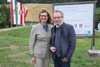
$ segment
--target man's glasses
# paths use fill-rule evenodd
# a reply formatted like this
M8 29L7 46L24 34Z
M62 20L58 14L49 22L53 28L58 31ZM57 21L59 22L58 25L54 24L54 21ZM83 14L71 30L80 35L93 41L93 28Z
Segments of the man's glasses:
M63 16L58 16L60 17L53 17L53 19L59 18L57 19L59 19Z

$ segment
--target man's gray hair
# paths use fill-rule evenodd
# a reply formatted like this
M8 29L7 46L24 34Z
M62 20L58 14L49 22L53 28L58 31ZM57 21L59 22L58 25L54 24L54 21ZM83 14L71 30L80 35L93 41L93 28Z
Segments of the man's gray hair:
M57 12L61 13L62 17L63 16L63 12L59 10L56 10L52 13L54 14L55 13L59 13Z

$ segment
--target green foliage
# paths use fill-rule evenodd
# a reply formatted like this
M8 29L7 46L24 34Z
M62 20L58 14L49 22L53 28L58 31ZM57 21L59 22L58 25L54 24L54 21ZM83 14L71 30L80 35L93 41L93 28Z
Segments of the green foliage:
M0 32L0 67L33 67L33 63L31 63L31 59L29 55L29 40L31 29L33 27L23 27L25 28L15 29L14 29L7 31ZM75 51L73 55L73 57L71 63L71 67L99 67L100 65L100 59L96 59L90 58L86 55L88 54L87 51L90 50L91 46L91 38L85 37L83 38L77 38L77 42ZM95 49L98 50L100 49L100 32L96 32L96 37L97 37L99 38L95 38ZM50 67L54 67L53 61L50 62Z
M23 3L59 3L72 2L84 1L88 1L86 0L15 0L20 2ZM0 0L0 4L2 4L7 3L7 0ZM100 7L100 0L96 0L97 2L97 7ZM87 0L90 1L96 1L94 0Z
M8 7L4 4L0 6L0 28L3 28L10 27L11 23L10 22L10 8Z
M96 10L96 14L100 14L100 7L97 7Z
M95 21L95 29L99 28L98 27L98 23L100 22L100 14L96 14Z
M3 4L7 2L7 0L0 0L0 4Z

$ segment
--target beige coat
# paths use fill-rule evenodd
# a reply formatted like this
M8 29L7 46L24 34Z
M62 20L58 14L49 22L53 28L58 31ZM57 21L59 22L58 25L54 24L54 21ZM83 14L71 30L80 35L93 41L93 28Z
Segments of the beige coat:
M44 57L48 58L52 56L51 55L49 48L49 44L51 36L51 31L52 25L48 24L48 32L46 31L45 30L43 27L41 23L38 24L33 26L31 32L30 36L30 40L29 44L30 54L34 54L36 58L37 57L40 58L46 58Z

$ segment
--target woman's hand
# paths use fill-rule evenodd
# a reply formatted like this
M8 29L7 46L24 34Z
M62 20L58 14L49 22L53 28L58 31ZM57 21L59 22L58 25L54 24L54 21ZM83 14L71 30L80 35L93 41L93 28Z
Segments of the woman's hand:
M33 56L31 60L34 64L36 62L36 58L34 57Z

